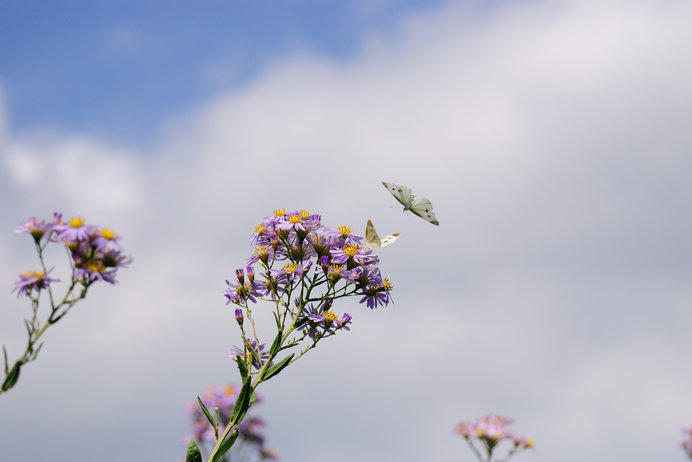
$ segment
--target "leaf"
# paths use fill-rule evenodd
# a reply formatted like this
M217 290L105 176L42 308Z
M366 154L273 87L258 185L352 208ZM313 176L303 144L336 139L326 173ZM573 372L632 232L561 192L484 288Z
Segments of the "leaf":
M261 377L261 381L266 381L281 372L290 362L295 354L291 354L284 358L277 363L265 370Z
M186 457L186 462L202 462L202 457L199 449L195 441L191 441L188 447Z
M240 372L241 378L244 381L249 375L247 365L243 359L239 357L237 357L236 362L238 366Z
M281 346L283 335L283 333L281 329L279 329L276 337L270 349L270 357L273 358L278 353Z
M7 376L9 372L8 361L8 357L6 349L4 345L3 344L4 361L4 365L5 375Z
M203 412L207 418L215 432L216 433L218 434L218 424L202 401L200 397L198 395L198 402Z
M223 442L219 447L216 453L213 457L211 462L217 462L224 455L230 450L238 436L238 430L236 427L231 433L227 439L223 441Z
M247 411L250 406L250 397L253 392L250 380L250 376L244 380L243 385L234 406L230 421L235 425L241 422Z
M21 362L17 361L14 365L10 371L6 376L6 378L2 386L2 391L10 390L16 383L18 379L20 371L21 366Z

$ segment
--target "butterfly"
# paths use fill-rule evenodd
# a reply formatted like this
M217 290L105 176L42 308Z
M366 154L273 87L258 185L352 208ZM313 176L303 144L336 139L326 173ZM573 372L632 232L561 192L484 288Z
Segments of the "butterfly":
M368 220L366 227L365 237L366 241L366 246L372 249L377 248L383 247L387 245L391 244L399 238L400 233L395 233L382 238L379 237L371 220Z
M433 207L430 201L426 198L419 196L415 196L410 188L405 186L400 186L392 183L382 182L385 187L404 207L404 211L408 210L432 224L440 226L433 211Z

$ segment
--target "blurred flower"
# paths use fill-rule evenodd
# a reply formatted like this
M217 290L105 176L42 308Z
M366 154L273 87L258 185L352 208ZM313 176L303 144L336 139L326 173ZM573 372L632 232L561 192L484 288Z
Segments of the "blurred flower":
M522 450L535 446L532 440L516 434L508 427L514 422L506 417L495 415L488 415L473 421L462 422L456 426L455 431L463 437L468 443L481 462L486 461L490 461L494 450L503 441L510 441L512 446L503 461L507 460L513 455ZM481 456L479 450L473 443L480 443L482 449L485 454Z
M684 436L685 434L685 439L681 442L681 446L684 451L689 458L692 459L692 424L691 426L687 426L682 429Z
M32 291L38 292L42 289L47 288L51 282L59 282L59 279L50 278L47 273L50 273L54 268L50 268L46 273L34 271L24 273L20 275L18 280L14 283L14 287L10 293L17 291L17 297L23 296L29 296Z
M265 437L262 432L265 425L264 421L256 416L247 416L238 427L239 435L236 444L245 448L236 448L237 453L242 453L245 457L238 459L247 462L251 460L276 459L278 455L277 451L265 448ZM223 428L229 423L235 403L241 388L232 384L224 386L218 386L210 385L205 391L200 398L211 414L215 417L215 409L218 409L219 421L219 427ZM215 432L198 403L195 401L187 404L186 411L190 418L190 426L192 433L186 440L194 439L200 447L205 445L212 446L216 443ZM256 402L262 401L258 398Z

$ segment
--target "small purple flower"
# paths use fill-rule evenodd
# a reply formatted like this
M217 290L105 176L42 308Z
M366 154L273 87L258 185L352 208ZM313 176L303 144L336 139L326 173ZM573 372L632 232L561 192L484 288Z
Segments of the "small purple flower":
M355 235L352 230L349 226L341 225L336 228L335 230L327 228L326 229L325 235L329 238L333 240L340 240L343 245L358 245L362 244L363 240L362 236Z
M29 296L32 290L39 291L48 287L51 282L59 282L58 279L51 278L47 275L54 269L50 268L46 273L33 271L24 273L20 275L18 280L14 283L14 287L10 293L17 291L17 297L23 296Z
M227 304L231 303L240 304L244 303L248 300L254 303L257 301L255 297L257 297L261 295L254 283L249 278L246 279L242 268L236 270L237 283L232 283L227 280L224 282L229 286L223 294L227 299ZM253 281L254 279L254 271L253 274Z
M690 426L683 427L682 431L685 436L685 440L681 441L681 447L689 458L692 459L692 425Z
M122 247L118 242L121 238L121 236L107 228L103 228L93 227L91 231L91 243L99 249L103 251L107 250L111 246L119 251L123 251Z
M234 361L243 360L251 360L253 367L258 370L266 363L269 358L269 352L264 351L265 344L260 344L258 347L254 340L246 340L245 348L242 348L235 346L230 350L230 356Z
M272 277L279 278L282 274L286 280L291 281L295 280L296 278L300 278L308 271L312 264L312 261L308 261L302 264L296 263L292 263L284 265L280 270L271 270L270 273Z
M57 213L54 213L53 222L47 222L43 220L39 220L34 217L30 217L25 223L19 225L15 228L15 232L20 233L26 233L31 235L38 244L44 235L49 235L55 226L61 223L61 215Z
M359 245L349 244L341 248L335 248L331 249L332 263L339 264L346 264L349 269L359 266L370 265L374 264L378 261L377 257L373 255L371 250L365 249Z
M84 219L80 217L73 218L68 222L59 224L54 227L57 233L57 239L61 241L75 242L87 240L89 236L92 226L86 224Z
M509 427L513 422L512 420L502 416L494 415L488 415L474 421L466 422L462 422L456 426L455 431L460 435L473 447L472 441L477 441L483 446L489 457L497 445L503 441L510 441L512 444L512 448L504 460L506 460L518 450L530 448L535 445L531 439L516 435Z

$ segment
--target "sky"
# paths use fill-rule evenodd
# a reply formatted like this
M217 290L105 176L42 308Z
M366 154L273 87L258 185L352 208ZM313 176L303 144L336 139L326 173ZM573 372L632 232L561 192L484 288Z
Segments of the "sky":
M266 437L284 461L472 461L473 455L453 431L455 424L493 412L513 417L516 431L535 440L536 448L516 457L522 461L683 461L681 426L692 424L692 335L691 157L692 87L692 4L685 0L557 0L434 2L380 1L283 3L209 2L194 8L181 2L76 2L48 6L34 2L3 2L0 24L0 220L0 276L8 289L0 294L0 340L13 358L23 348L28 304L9 292L16 277L36 265L31 242L12 228L30 216L49 218L56 211L115 229L134 262L118 274L119 284L94 286L86 299L48 333L38 361L25 367L16 387L0 397L0 445L5 459L32 462L149 460L176 461L183 457L187 423L184 407L209 385L237 381L237 371L227 352L240 341L233 313L220 293L251 251L249 237L255 224L278 208L311 210L328 226L348 225L362 232L370 218L381 234L402 233L396 244L378 250L381 271L394 284L394 304L373 311L351 299L333 307L354 316L351 331L328 340L257 391L264 399L255 412L267 420ZM439 228L401 209L379 182L403 183L433 202ZM56 267L66 267L63 253L48 256Z

